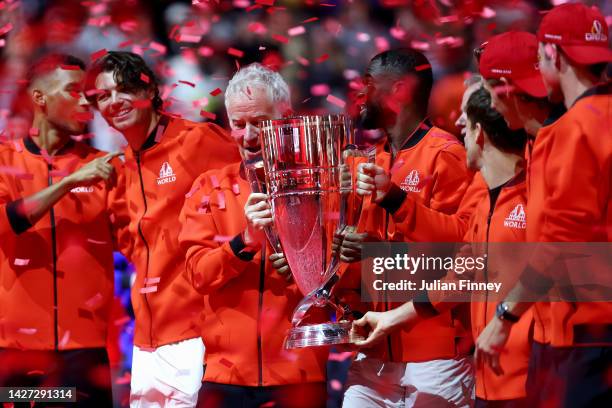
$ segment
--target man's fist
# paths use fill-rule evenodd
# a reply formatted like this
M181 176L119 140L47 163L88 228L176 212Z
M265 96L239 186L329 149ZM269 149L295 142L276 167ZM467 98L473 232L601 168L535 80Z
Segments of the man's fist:
M384 198L390 187L390 177L383 168L373 163L360 163L358 166L358 171L357 175L356 188L357 194L364 196L374 194L373 198L375 202L379 202Z
M247 222L247 228L244 234L244 240L246 245L251 246L263 245L265 242L265 236L264 229L272 225L273 221L271 207L268 201L268 195L261 193L251 193L244 207L244 211Z

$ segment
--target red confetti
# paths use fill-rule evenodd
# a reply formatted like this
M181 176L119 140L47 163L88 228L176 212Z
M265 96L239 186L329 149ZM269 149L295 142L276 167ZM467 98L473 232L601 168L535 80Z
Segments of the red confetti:
M213 237L213 241L218 242L228 242L232 240L233 238L232 236L220 235L216 235Z
M30 260L31 259L25 259L15 258L14 263L15 266L26 266L29 264Z
M357 33L356 37L359 42L367 42L370 40L370 36L368 33L360 32L361 33Z
M271 36L273 37L272 38L277 41L285 44L289 42L288 38L284 36L276 34L275 34Z
M329 56L328 54L324 54L322 55L318 58L316 59L316 63L321 63L327 60L328 58L329 60Z
M275 0L256 0L255 3L258 4L265 6L270 6L270 7L274 5Z
M19 328L17 331L22 334L30 335L34 335L37 331L37 329L35 328Z
M195 83L183 80L178 80L178 83L184 84L189 86L193 88L197 87Z
M259 22L252 22L250 23L249 23L247 28L249 32L262 35L266 33L267 29L265 25Z
M232 190L235 195L239 195L240 193L240 188L238 182L234 182L232 185Z
M39 376L43 376L45 373L44 371L40 370L30 370L32 371L28 371L27 374L29 376L35 376L35 375Z
M64 70L69 70L76 71L81 70L81 67L80 67L76 65L62 65L64 64L60 65L60 68Z
M165 54L167 50L166 46L157 42L152 41L149 45L149 48L153 50L158 52L160 54Z
M429 64L422 64L424 65L419 65L415 67L415 71L419 72L420 71L431 69L431 65Z
M220 188L220 185L218 179L215 175L210 175L210 180L213 187L213 188L218 189Z
M185 194L185 198L191 198L201 187L202 186L198 183L193 185L191 190L187 193Z
M235 48L230 47L227 51L228 54L238 58L242 58L244 56L244 52Z
M8 22L10 23L8 23L0 29L0 35L4 35L6 34L13 29L13 27L12 23Z
M277 405L275 401L270 401L260 405L259 408L271 408Z
M344 352L338 353L332 352L331 354L330 352L328 359L329 361L333 361L342 362L353 357L354 353L352 352Z
M40 129L36 128L33 127L29 129L29 135L32 136L38 136L39 134L39 130Z
M290 28L288 31L288 35L291 36L295 36L299 35L304 34L306 30L305 29L303 26L295 26L297 27Z
M156 277L152 278L145 278L144 283L145 285L156 284L160 282L161 278L162 277Z
M199 43L202 37L201 35L180 34L179 34L177 40L178 42L193 43Z
M329 85L325 84L316 84L311 86L310 93L314 96L318 96L329 95L330 93L330 89Z
M104 245L108 243L107 241L102 241L96 240L89 238L88 237L87 242L88 242L99 245Z
M89 309L92 309L99 305L100 303L103 299L103 295L100 293L96 293L93 297L89 299L85 302L85 306Z
M307 19L303 21L302 20L302 24L304 24L317 21L320 19L317 17L313 17L308 19Z
M126 316L119 319L117 319L112 323L117 326L121 326L130 322L131 320L132 319L128 316Z
M342 109L346 106L346 102L343 100L331 94L327 96L326 100L330 103L335 105L341 108Z
M402 28L398 27L392 27L390 30L390 35L394 38L398 40L403 40L406 35L406 33Z
M142 73L140 75L140 79L144 82L148 84L150 83L150 79L146 74Z
M93 62L97 60L102 57L108 53L106 49L101 49L95 52L90 55L90 60Z
M340 381L336 379L332 379L330 382L330 386L333 390L340 391L341 391L343 387L341 382Z
M211 97L212 96L216 96L222 93L222 90L219 88L217 88L210 92Z
M132 45L133 43L133 41L132 40L128 40L123 42L122 42L117 46L120 48L124 48Z
M123 376L116 378L118 379L114 382L118 385L123 385L130 384L131 382L131 376L130 372L125 372Z
M60 348L64 348L68 343L70 338L70 332L71 331L67 330L66 331L59 342L58 341L58 345Z
M207 119L212 120L214 121L216 118L216 114L202 109L201 111L200 109L200 116L201 116Z
M310 65L309 61L305 58L301 56L297 56L296 59L298 62L299 63L304 66L308 66Z

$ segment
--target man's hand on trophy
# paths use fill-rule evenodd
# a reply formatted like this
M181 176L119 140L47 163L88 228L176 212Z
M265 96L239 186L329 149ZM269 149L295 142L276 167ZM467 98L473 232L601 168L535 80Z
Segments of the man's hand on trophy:
M288 281L292 281L292 276L286 259L283 252L279 253L274 253L269 256L269 260L272 264L273 268L277 271L277 273L284 276Z
M385 312L368 312L360 319L353 322L352 330L355 334L368 335L364 340L356 340L355 345L362 348L368 348L374 346L386 337L400 328L408 324L414 323L418 318L412 302L408 302L399 307Z
M358 166L356 189L357 194L364 196L374 194L374 201L379 202L384 198L390 187L391 183L389 174L381 167L373 163L360 163Z
M266 194L258 193L251 193L245 205L244 210L247 223L247 227L244 233L243 238L247 246L254 246L265 245L265 234L264 229L273 224L272 211Z

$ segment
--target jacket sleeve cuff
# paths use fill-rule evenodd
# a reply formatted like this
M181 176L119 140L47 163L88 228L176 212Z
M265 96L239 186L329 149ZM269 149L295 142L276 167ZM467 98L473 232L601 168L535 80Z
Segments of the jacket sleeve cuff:
M427 290L422 290L417 293L413 300L413 305L417 315L423 318L433 317L439 315L439 312L435 308L431 302L429 298Z
M384 197L378 204L378 205L386 210L392 214L398 210L401 206L406 197L407 193L403 190L396 184L392 183L389 190Z
M240 259L244 261L251 261L254 257L257 251L254 251L253 248L249 247L245 244L241 234L237 234L229 243L231 249L235 256Z
M17 234L21 234L33 226L30 222L20 210L23 200L19 199L6 204L6 214L12 229Z

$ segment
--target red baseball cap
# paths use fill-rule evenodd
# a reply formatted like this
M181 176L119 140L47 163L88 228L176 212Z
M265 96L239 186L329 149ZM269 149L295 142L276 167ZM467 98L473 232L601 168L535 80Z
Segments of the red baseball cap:
M486 79L499 79L503 77L511 81L514 86L533 97L542 98L548 95L538 67L538 56L537 52L538 44L537 37L533 34L527 32L511 31L491 37L487 42L482 45L483 50L480 56L479 65L480 74Z
M604 16L596 7L589 7L581 3L562 4L550 10L543 18L537 33L537 37L540 42L558 44L571 60L578 64L588 65L612 61L612 52L609 48L608 41L608 28Z

